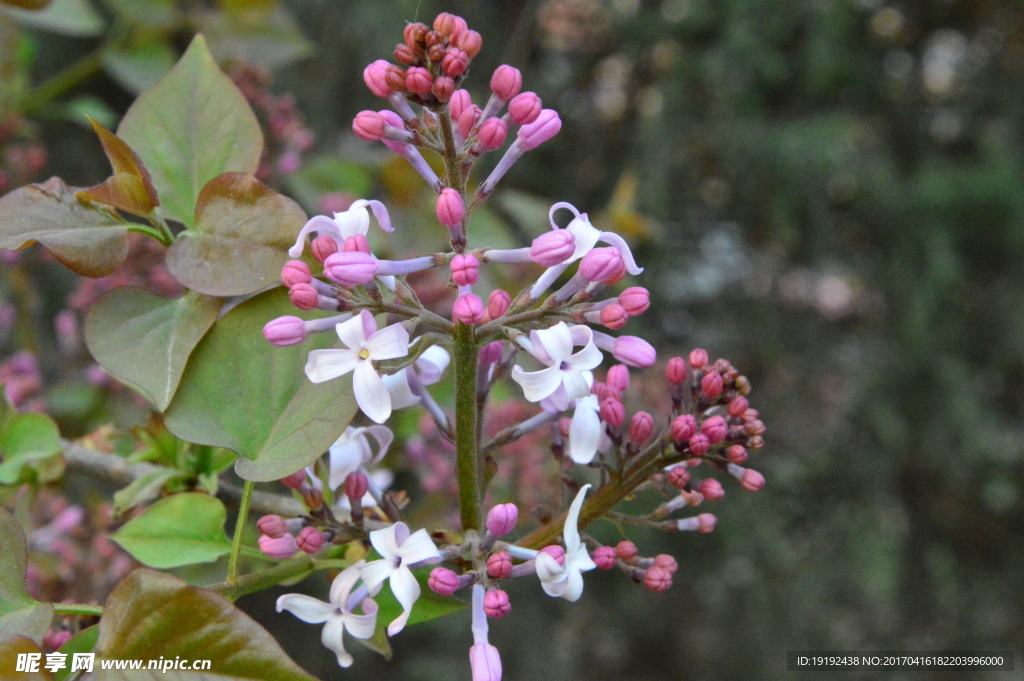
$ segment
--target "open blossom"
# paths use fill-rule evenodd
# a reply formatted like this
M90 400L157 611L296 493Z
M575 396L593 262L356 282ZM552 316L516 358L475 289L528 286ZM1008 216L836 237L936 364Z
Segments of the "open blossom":
M569 436L569 453L575 463L586 465L591 462L603 443L607 439L599 417L599 405L597 395L592 394L576 400L574 414L571 421Z
M536 558L536 570L544 591L550 596L563 598L571 602L578 600L582 594L583 588L582 572L595 569L596 565L581 542L577 526L579 515L584 498L591 485L587 484L582 487L573 501L567 514L563 531L565 546L564 565L560 565L551 555L541 552Z
M532 331L530 339L526 344L528 352L548 367L534 372L527 372L518 366L513 368L511 377L522 386L526 399L536 403L549 397L557 410L565 411L572 400L587 396L591 390L586 375L602 362L602 354L593 343L591 328L581 325L569 327L562 321L548 329ZM573 345L582 345L583 349L573 354Z
M327 603L306 595L296 594L287 594L278 598L276 608L278 612L287 610L304 622L313 624L324 623L321 638L323 645L334 652L341 667L350 667L354 659L345 649L343 643L343 633L346 629L353 637L366 640L372 637L376 628L377 604L370 598L364 597L360 600L358 590L353 599L352 589L360 577L360 570L364 568L365 561L359 561L341 572L333 581ZM356 606L361 606L363 615L354 613Z
M303 251L309 233L315 231L318 235L332 237L338 243L338 250L342 250L346 239L359 235L365 237L369 230L369 210L373 212L381 228L388 232L394 231L386 208L380 201L359 199L352 203L347 211L334 213L334 219L321 215L313 216L301 229L295 244L288 251L290 257L299 258Z
M444 348L435 345L424 351L411 366L403 369L393 374L382 377L390 395L393 409L401 409L421 403L421 397L413 392L410 381L418 381L419 385L425 386L435 384L440 381L446 368L450 362L450 355Z
M400 324L392 325L378 331L372 314L364 309L360 314L345 322L336 325L336 331L346 349L327 349L310 351L305 369L306 375L315 384L353 372L353 391L360 409L371 419L377 423L383 423L392 413L391 398L383 381L373 366L374 361L403 357L408 354L409 338L408 331Z
M335 490L342 485L349 474L358 471L367 464L379 462L386 453L394 438L391 429L378 425L360 428L348 427L329 449L330 470L329 479L330 489ZM377 441L378 451L375 458L367 438L368 434Z
M430 560L441 561L441 556L426 530L420 529L410 535L408 527L402 521L385 529L370 532L370 542L383 559L368 563L361 568L360 574L368 589L372 592L380 586L385 579L389 579L392 592L403 608L403 613L388 625L388 636L394 636L403 629L421 592L419 584L408 565Z

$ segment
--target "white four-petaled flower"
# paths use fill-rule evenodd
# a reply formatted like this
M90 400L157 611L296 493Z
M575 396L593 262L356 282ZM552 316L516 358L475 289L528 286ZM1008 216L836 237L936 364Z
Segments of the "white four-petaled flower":
M519 342L528 352L548 367L539 371L527 372L518 366L513 368L511 377L522 386L526 399L535 403L550 397L552 405L560 411L566 410L572 400L590 395L590 385L587 380L588 373L602 362L602 354L593 341L592 329L583 325L568 327L563 321L547 329L532 331L528 342L523 337ZM580 351L573 353L573 345L584 346Z
M390 416L392 409L390 396L384 383L373 366L373 361L403 357L408 354L409 332L400 324L392 325L378 331L373 315L364 309L360 314L345 322L337 324L336 331L346 349L327 349L310 351L305 369L306 375L315 384L353 372L353 390L358 405L367 416L377 423L383 423Z
M363 565L360 573L363 580L372 593L382 584L385 579L389 579L392 592L403 608L403 613L389 624L387 632L389 636L394 636L403 629L411 613L413 605L420 596L421 588L408 565L428 561L441 561L441 556L426 530L421 529L410 535L408 527L402 521L384 529L370 532L370 540L373 546L383 558Z
M581 573L597 568L580 539L577 524L584 497L591 485L587 484L582 487L572 503L566 518L563 533L565 548L564 565L560 566L551 555L541 552L536 558L536 571L545 592L550 596L563 598L571 602L578 600L583 592L583 579Z
M278 598L276 606L278 612L287 610L304 622L313 624L324 623L321 638L323 645L334 652L341 667L349 667L354 660L343 646L343 631L347 630L353 636L364 640L372 637L376 628L377 605L370 597L352 598L353 587L360 578L360 570L364 567L365 561L360 561L343 570L332 583L328 603L302 594L287 594ZM353 611L360 605L363 613L358 615ZM350 605L349 600L357 601Z
M393 231L386 207L380 201L359 199L353 202L347 211L334 213L334 219L321 215L313 216L301 230L294 246L289 249L289 257L300 258L310 232L314 231L321 235L330 236L337 242L341 250L347 238L358 235L366 236L369 230L369 215L368 210L372 210L381 228L388 232Z

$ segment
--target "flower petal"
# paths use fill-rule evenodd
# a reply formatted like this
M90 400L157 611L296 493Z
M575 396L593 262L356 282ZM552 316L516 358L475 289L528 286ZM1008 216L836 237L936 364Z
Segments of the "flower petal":
M421 398L413 393L409 385L407 373L408 368L404 368L393 374L380 376L391 397L392 410L402 409L420 403Z
M339 666L346 668L352 665L353 661L352 657L345 649L343 643L343 638L344 624L342 616L338 615L330 618L325 625L321 633L321 641L324 646L335 653Z
M360 576L371 594L375 594L375 589L378 589L383 582L391 576L395 569L395 560L384 559L370 562L363 566L360 570ZM371 540L374 533L371 531Z
M585 378L581 372L569 369L561 372L562 383L565 390L565 400L567 402L590 395L590 387Z
M370 200L358 199L350 207L350 211L354 208L369 207L372 211L379 224L380 228L384 231L389 232L393 231L388 212L384 204L376 200ZM364 231L364 235L368 232Z
M365 561L360 560L347 568L337 575L333 581L330 590L330 602L341 611L345 609L347 601L354 585L360 578L360 569L365 565Z
M600 238L601 234L590 222L585 212L570 222L566 229L572 233L575 239L576 247L572 256L567 262L571 263L583 257L593 249Z
M568 601L573 602L577 601L582 594L584 585L583 579L579 570L574 569L570 569L564 587L561 597Z
M409 342L409 333L402 324L394 324L374 333L367 341L365 347L370 351L370 359L377 360L384 360L408 356Z
M401 545L399 551L403 564L412 564L431 559L440 559L441 556L434 543L430 537L426 529L421 528L406 539Z
M345 627L354 638L367 639L373 637L376 627L378 608L377 604L371 598L367 598L362 601L361 606L364 614L358 615L351 613L346 613L343 615Z
M576 553L566 557L567 561L571 562L573 568L581 572L596 569L596 565L587 551L585 545L581 544Z
M580 539L577 526L580 511L587 491L591 488L591 484L585 484L579 491L573 501L568 511L563 530L563 537L566 548L566 554L574 554L580 546Z
M400 559L400 552L399 543L396 538L397 524L382 529L370 532L369 537L372 545L383 558L393 563L397 563L397 559Z
M279 597L276 604L277 612L288 611L304 622L313 624L325 622L338 609L333 605L305 595L297 594L287 594Z
M541 582L547 584L554 584L562 582L566 579L566 571L564 567L559 565L557 561L547 553L542 552L537 555L535 562L535 570Z
M598 414L589 403L581 404L585 400L577 400L576 407L570 426L569 441L570 456L576 464L589 464L596 455L602 432L601 423Z
M362 314L353 316L351 319L336 325L336 331L343 344L352 351L357 352L365 347L366 341L362 319Z
M305 372L310 381L314 383L320 383L343 375L352 371L359 360L355 351L344 349L323 349L310 351L305 368Z
M362 411L372 420L379 424L384 422L390 417L392 410L390 396L385 385L373 367L370 360L360 360L355 368L353 376L353 390L357 403Z
M526 372L518 365L512 368L511 378L523 387L524 397L531 402L537 402L553 394L562 383L562 373L557 365L534 372Z
M423 352L416 362L416 366L418 371L418 377L423 385L431 385L440 381L443 374L450 362L450 354L442 347L434 345Z
M623 259L627 272L633 275L637 275L643 272L643 269L637 265L629 247L625 240L620 235L610 232L602 232L600 235L600 240L611 245L617 249Z
M330 472L329 479L329 487L334 490L341 486L349 474L355 472L364 464L362 448L358 440L358 436L346 439L343 435L339 440L334 443L329 449ZM353 429L346 430L346 436Z
M599 366L603 359L603 355L600 349L592 342L568 358L568 364L574 370L580 372L591 370Z
M315 231L320 235L328 235L337 239L341 234L336 223L326 216L318 215L311 218L301 229L294 245L289 249L288 253L291 258L299 258L302 254L308 236L311 231Z
M371 459L363 461L366 463L378 463L386 454L394 438L392 431L384 426L376 425L363 428L364 431L375 439L378 445L378 452L376 456Z
M409 568L402 566L395 570L390 577L390 584L394 596L403 607L403 613L390 623L387 630L389 636L394 636L403 629L411 614L414 603L419 598L421 591L419 584Z
M546 352L551 360L551 364L557 364L570 358L573 346L572 336L565 322L561 322L548 328L531 332L531 338L535 346L539 343L543 345Z
M367 235L369 228L369 214L365 206L368 201L360 199L354 202L350 205L349 209L343 212L334 213L334 220L341 235L343 240L356 235Z

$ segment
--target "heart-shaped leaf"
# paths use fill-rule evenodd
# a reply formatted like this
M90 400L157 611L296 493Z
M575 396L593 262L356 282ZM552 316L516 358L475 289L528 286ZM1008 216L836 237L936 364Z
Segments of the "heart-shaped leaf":
M63 681L71 675L72 660L75 653L90 653L95 647L98 639L99 631L98 625L94 625L80 631L62 645L57 652L68 655L67 661L68 663L64 668L57 671L54 675L54 681Z
M101 619L95 673L97 681L131 681L139 677L139 672L127 670L102 670L101 659L164 659L211 660L207 671L173 670L159 675L171 681L235 680L262 681L316 681L287 656L272 636L258 624L222 597L203 589L191 586L168 574L141 568L129 574L110 594Z
M242 303L218 321L192 354L177 393L165 415L167 428L178 437L194 443L226 447L245 457L236 461L235 471L245 479L260 481L279 479L313 462L342 434L357 410L349 375L316 385L308 381L303 370L309 350L335 346L338 338L332 333L317 334L298 346L276 347L265 341L260 329L270 320L287 314L310 320L320 313L304 313L291 306L285 291L279 287Z
M191 226L198 196L206 183L225 172L255 173L262 151L263 141L258 122L243 96L212 59L202 35L197 35L186 52L170 72L152 88L141 95L128 110L117 131L118 136L137 152L151 173L167 216Z
M54 177L41 184L26 185L0 198L0 248L17 249L37 241L49 250L58 260L78 274L91 277L101 277L111 274L124 262L128 253L127 224L117 216L97 209L78 200L70 189L60 178Z
M85 327L86 343L94 358L109 372L143 392L158 409L163 410L170 404L192 351L216 320L223 300L191 291L176 300L167 300L136 287L125 286L113 289L102 296L89 313Z
M156 503L121 527L111 538L143 564L162 569L212 561L230 552L231 544L224 530L226 511L220 500L205 494L192 492L172 495Z
M59 431L54 421L44 414L34 413L16 415L5 428L0 439L0 449L3 453L3 463L0 463L0 484L13 484L19 479L23 465L46 458L62 451Z
M75 194L80 200L104 203L137 215L148 215L160 202L148 172L140 159L128 145L98 122L90 118L90 122L102 145L105 153L112 166L114 174L103 183Z
M281 269L289 259L287 252L306 220L306 213L291 199L275 192L254 177L244 173L226 173L210 181L199 195L193 226L179 236L167 252L167 265L173 275L186 287L206 294L221 296L244 295L266 288L278 280Z
M35 601L29 594L26 583L27 557L27 543L21 527L12 514L0 507L0 636L10 635L14 634L27 637L38 643L48 630L54 613L52 605Z

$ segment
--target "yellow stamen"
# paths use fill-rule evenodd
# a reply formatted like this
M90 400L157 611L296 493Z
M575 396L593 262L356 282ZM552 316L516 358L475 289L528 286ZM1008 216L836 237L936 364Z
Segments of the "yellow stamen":
M365 349L363 349L359 351L359 355L360 359L369 359L370 355L369 350L364 348Z

